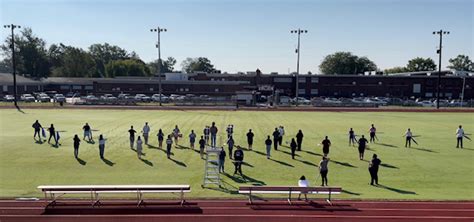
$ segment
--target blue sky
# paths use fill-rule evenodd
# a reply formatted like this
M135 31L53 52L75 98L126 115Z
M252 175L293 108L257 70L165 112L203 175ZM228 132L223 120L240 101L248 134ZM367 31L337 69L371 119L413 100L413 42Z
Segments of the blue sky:
M156 59L157 53L154 47L156 40L156 33L151 33L149 29L158 25L168 29L168 32L162 34L162 57L173 56L178 60L177 69L181 69L180 62L187 57L207 56L218 69L232 73L239 71L253 71L259 67L264 73L275 72L284 73L296 71L296 58L295 49L297 42L297 35L289 33L291 29L301 28L309 30L301 39L301 73L312 72L317 74L319 64L326 55L339 51L349 51L360 56L366 56L377 64L380 69L406 65L408 60L417 56L433 58L437 63L438 59L436 52L439 40L437 36L432 35L432 31L442 29L448 30L452 33L444 38L443 68L447 63L448 59L459 54L464 54L474 57L474 0L334 0L330 1L276 0L244 0L240 1L222 0L164 0L160 1L142 0L129 1L93 0L0 0L0 21L1 25L14 23L26 27L31 27L38 36L46 40L48 44L59 43L86 48L91 44L108 42L136 52L147 62ZM1 38L4 39L9 33L7 29L2 29Z

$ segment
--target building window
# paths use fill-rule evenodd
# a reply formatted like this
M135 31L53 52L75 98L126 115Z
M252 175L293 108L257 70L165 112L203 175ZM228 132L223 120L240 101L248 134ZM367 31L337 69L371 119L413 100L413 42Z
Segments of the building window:
M433 93L425 93L425 97L433 97Z
M354 85L356 85L356 82L354 81L351 83Z
M421 91L421 84L413 84L413 93L420 93Z
M301 78L301 76L298 80L299 83L305 83L306 82L306 78Z
M314 95L318 95L319 91L318 93L318 89L311 89L311 94Z
M379 85L382 85L382 82L378 82Z
M319 78L317 77L312 77L311 80L312 83L319 83Z
M81 90L82 88L82 86L80 85L73 85L73 89L76 90Z
M452 97L452 93L445 93L445 97L451 98Z
M274 80L274 82L283 83L292 83L292 78L287 77L285 78L279 77L281 78L274 78L273 82Z
M185 88L185 91L188 92L189 92L189 88Z
M149 91L153 91L155 89L153 88L149 88Z
M182 92L185 90L182 88L180 88L179 91Z
M215 88L215 92L219 92L219 89L217 88Z
M8 85L3 85L3 91L6 92L8 91Z
M61 85L60 88L62 90L69 90L70 89L69 85Z
M85 90L93 90L93 86L89 85L86 85L85 88Z

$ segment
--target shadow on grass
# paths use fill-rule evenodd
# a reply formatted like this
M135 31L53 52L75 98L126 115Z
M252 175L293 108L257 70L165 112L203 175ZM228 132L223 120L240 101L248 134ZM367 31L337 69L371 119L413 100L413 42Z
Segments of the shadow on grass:
M266 153L260 152L262 151L252 150L252 152L254 152L260 155L266 156Z
M291 156L292 155L291 152L286 151L282 150L276 150L282 152ZM295 157L300 157L300 155L295 152Z
M377 187L389 190L397 193L404 194L417 195L417 193L412 191L404 190L396 188L390 187L383 185L379 184L375 186Z
M105 158L101 159L103 162L109 166L111 166L115 165L115 163Z
M397 148L399 147L394 145L382 143L376 143L376 144L387 147L393 148Z
M303 151L301 152L305 152L312 155L319 156L323 156L321 154L315 153L311 151Z
M259 186L266 185L266 183L257 179L250 177L246 175L243 175L239 177L234 175L229 175L231 174L224 173L224 175L231 179L235 182L240 183L250 183L255 186Z
M339 165L347 167L356 168L357 168L356 166L349 164L351 163L337 161L335 160L330 160L330 162L333 162Z
M294 167L294 166L285 162L273 159L273 158L268 159L272 161L273 161L282 165L289 167Z
M187 165L183 162L176 160L172 158L169 159L174 162L176 164L182 167L187 167Z
M438 152L433 150L421 148L412 147L407 149L413 149L422 151L434 153L438 153Z
M307 165L314 166L315 167L319 167L315 164L304 160L294 159L296 160Z
M146 146L150 149L161 149L159 147L147 144L149 145Z
M344 190L346 189L342 190L342 194L343 193L356 196L360 196L361 194L360 193L352 192L348 190Z
M242 162L242 165L246 166L251 167L253 168L254 166L246 162Z
M42 144L45 143L41 140L36 140L35 138L35 143L38 144Z
M385 163L381 163L380 166L388 168L396 169L400 169L399 168L393 165L392 165Z
M86 165L87 162L78 157L76 158L75 158L78 162L78 163L82 165Z
M203 188L211 190L213 190L226 193L232 194L236 195L240 193L238 193L238 188L229 183L225 181L221 180L222 184L223 185L218 188L214 187L203 187ZM227 175L228 177L230 176L228 175Z
M141 158L139 159L147 165L153 167L153 163L148 160Z

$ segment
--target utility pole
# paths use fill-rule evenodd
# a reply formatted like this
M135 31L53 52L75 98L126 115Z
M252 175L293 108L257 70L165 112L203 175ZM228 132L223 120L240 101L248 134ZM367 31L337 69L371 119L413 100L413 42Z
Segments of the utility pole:
M446 35L451 33L448 31L443 31L441 28L441 30L433 32L433 35L439 35L440 39L439 40L439 48L437 51L437 52L439 55L438 72L437 91L437 102L436 106L438 110L439 109L440 95L440 90L441 74L441 70L442 48L442 39L443 35Z
M158 28L150 29L151 32L157 32L157 42L156 46L158 51L158 65L157 69L159 81L159 106L162 106L162 86L161 69L161 65L162 61L161 61L160 42L160 34L161 32L165 32L168 30L163 28L157 27Z
M297 69L295 77L296 81L296 106L298 106L299 100L298 102L299 90L299 69L300 51L300 34L302 33L306 33L309 31L305 30L299 29L297 30L291 30L290 33L294 33L298 34L298 43L296 51L297 55Z
M14 28L21 28L21 26L12 24L10 25L4 25L4 28L10 28L11 30L11 34L12 42L11 46L12 52L12 60L13 78L13 86L14 100L14 104L16 108L18 108L17 99L18 98L17 93L16 73L16 69L15 50Z

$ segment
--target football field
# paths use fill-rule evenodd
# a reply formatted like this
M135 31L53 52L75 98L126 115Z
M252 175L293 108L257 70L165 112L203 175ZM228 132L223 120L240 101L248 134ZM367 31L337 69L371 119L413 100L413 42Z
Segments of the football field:
M300 176L305 175L312 186L320 185L317 167L322 155L322 147L318 145L326 135L332 141L328 177L330 186L341 186L345 191L337 198L364 199L401 199L474 200L474 143L464 139L464 149L456 149L455 131L461 123L466 133L474 132L474 118L472 113L442 113L364 112L306 112L222 111L182 111L63 109L27 109L22 113L12 109L0 109L0 197L41 197L41 193L35 188L39 185L120 184L191 184L192 192L186 196L198 198L245 198L235 191L242 185L296 185ZM255 134L253 151L245 150L245 164L242 169L246 177L233 176L233 166L227 157L223 176L224 188L213 187L201 189L204 172L204 160L200 159L199 153L190 149L188 136L192 128L200 138L205 125L215 121L219 130L218 145L224 145L226 137L225 129L228 124L233 124L236 144L246 147L246 133L250 128ZM82 139L82 126L87 122L92 126L95 142L100 133L107 139L105 150L105 162L99 158L98 145L82 141L79 151L79 160L74 159L72 140L75 133ZM357 148L348 146L348 131L351 126L357 135L367 135L371 123L377 128L379 142L370 145L365 154L366 161L359 160ZM139 133L146 121L151 127L150 146L143 145L145 155L141 161L129 146L128 130L132 124ZM38 119L45 129L53 122L60 135L60 147L54 147L47 143L34 143L32 123ZM179 147L172 147L173 159L167 159L164 150L158 149L156 134L161 127L165 134L170 133L176 124L183 134ZM264 141L278 125L284 125L286 133L282 147L277 151L272 150L272 159L266 159ZM383 162L379 170L379 187L369 186L368 161L375 152ZM295 136L300 128L304 134L302 151L298 152L295 160L291 159L290 150L286 141ZM404 131L411 128L419 145L412 144L412 148L405 148Z

